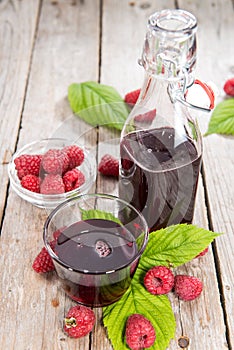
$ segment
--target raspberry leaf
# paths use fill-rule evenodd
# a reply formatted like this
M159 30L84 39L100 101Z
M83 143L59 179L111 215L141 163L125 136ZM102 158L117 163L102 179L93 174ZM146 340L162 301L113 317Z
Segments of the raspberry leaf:
M163 229L153 232L150 234L148 243L142 256L136 274L141 270L147 271L150 268L156 265L160 265L177 267L191 260L207 247L214 239L220 235L220 234L192 225L184 224L179 224L177 225L173 225Z
M112 214L112 213L100 210L94 209L85 210L81 208L80 209L82 213L82 220L95 219L102 219L112 221L117 223L120 225L122 225L121 221Z
M209 123L207 133L206 131L205 136L216 133L219 134L234 135L234 98L229 98L219 103L214 110L211 116L210 122Z
M143 315L150 320L156 332L156 340L154 344L151 348L153 350L159 350L166 349L169 344L170 340L174 337L176 324L173 312L168 297L164 295L155 297L155 296L147 292L143 285L139 283L138 279L134 277L131 286L119 301L103 309L103 318L104 326L107 327L109 339L110 339L115 350L128 350L129 348L126 343L125 338L125 328L127 319L131 314L138 313Z
M97 83L92 81L80 83L79 84L75 83L71 84L68 89L68 99L73 112L90 125L95 126L99 125L109 127L121 130L127 117L129 113L127 108L122 98L119 94L113 87L106 85Z
M169 300L166 295L152 295L144 288L143 280L146 272L152 267L156 265L173 266L175 267L183 264L191 260L207 247L219 234L198 227L194 225L178 224L150 233L148 244L141 258L131 284L128 290L119 301L103 309L103 322L108 332L108 336L115 350L125 350L129 349L125 341L125 330L127 318L132 314L137 313L141 314L150 320L156 332L156 340L154 344L151 348L153 350L163 350L167 348L171 339L174 338L176 325L173 311Z

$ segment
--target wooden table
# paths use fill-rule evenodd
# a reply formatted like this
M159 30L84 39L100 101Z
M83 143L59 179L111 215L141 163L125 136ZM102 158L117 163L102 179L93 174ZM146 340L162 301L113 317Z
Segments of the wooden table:
M142 48L148 16L157 10L176 7L183 8L195 14L198 19L198 53L197 76L205 81L214 81L220 90L222 99L222 87L227 78L234 75L234 54L233 35L234 23L233 0L177 1L168 0L136 1L119 0L1 0L0 5L0 146L0 175L1 181L0 204L1 254L0 349L30 350L51 349L109 350L113 349L101 324L101 309L96 309L97 321L91 336L76 340L67 337L62 330L63 316L73 303L59 287L55 275L43 276L37 275L31 268L32 261L42 246L42 230L47 212L20 199L9 186L7 167L13 153L25 144L41 138L61 136L66 133L77 136L85 127L81 121L77 128L71 128L72 121L77 120L72 114L67 98L67 89L71 83L91 80L114 86L122 95L141 86L144 71L137 63ZM234 210L234 185L233 181L234 159L234 138L217 135L204 137L204 162L199 184L194 221L198 226L225 233L215 241L206 256L184 266L179 270L199 277L203 280L205 288L200 298L191 303L176 300L172 301L177 323L176 337L169 346L170 350L179 349L178 340L182 334L190 338L189 350L225 350L234 348ZM93 190L117 194L117 180L98 177ZM100 127L98 134L94 128L90 140L101 145L106 140L118 139L119 135ZM203 115L200 121L201 130L205 132L210 115ZM103 148L99 146L97 157L98 163Z

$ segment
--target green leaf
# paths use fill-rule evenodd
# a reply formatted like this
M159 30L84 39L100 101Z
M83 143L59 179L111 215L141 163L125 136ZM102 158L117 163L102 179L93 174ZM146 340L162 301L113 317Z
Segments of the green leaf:
M234 98L230 98L228 99L223 101L218 104L212 113L207 132L206 131L205 136L216 133L219 134L234 135Z
M159 350L166 349L171 339L174 337L176 324L173 312L168 297L164 295L159 296L155 296L149 293L139 282L135 277L132 282L131 286L119 301L103 309L103 319L104 325L108 330L108 335L115 350L129 350L125 340L125 327L127 319L131 314L138 313L143 315L150 320L156 332L156 340L154 344L150 349L155 350Z
M93 219L102 219L112 221L117 223L121 225L122 225L121 221L112 214L112 213L100 210L95 209L83 210L85 209L80 209L82 213L82 220Z
M172 308L169 300L166 295L151 295L145 288L143 282L145 273L152 267L156 265L173 266L175 267L183 264L191 260L208 246L219 234L198 227L194 225L178 224L150 233L148 243L139 263L129 288L119 301L103 309L103 318L104 326L107 327L108 335L115 350L128 350L125 340L125 327L127 319L131 314L140 313L150 320L156 331L156 339L155 344L149 349L156 350L164 350L168 347L170 340L174 337L176 324Z
M121 130L129 113L126 105L122 98L119 94L113 87L91 81L80 83L79 84L75 83L70 85L68 89L68 99L71 107L74 113L76 114L82 119L93 126L101 125Z
M173 225L163 229L150 233L149 240L145 250L142 255L138 268L145 271L153 266L158 265L170 266L177 267L191 260L207 247L219 234L198 227L194 225L182 224Z

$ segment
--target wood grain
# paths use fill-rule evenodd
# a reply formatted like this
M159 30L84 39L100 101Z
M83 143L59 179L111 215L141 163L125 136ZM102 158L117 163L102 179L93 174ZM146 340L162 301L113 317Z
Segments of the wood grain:
M18 147L40 138L61 136L67 128L66 134L70 134L71 139L77 138L83 131L88 131L81 122L76 129L70 119L71 111L67 101L67 89L70 83L86 80L97 80L99 59L98 55L99 41L99 1L88 1L82 2L62 1L52 2L48 0L43 2L39 22L36 44L32 53L32 61L26 95L21 127L19 134ZM76 341L66 336L62 329L64 316L73 303L65 295L61 289L54 274L47 277L37 275L31 268L33 260L42 247L42 227L48 212L34 207L20 199L10 190L2 229L1 242L1 266L6 266L1 272L1 315L3 322L1 329L0 342L2 348L25 350L26 349L79 349L89 350L89 337ZM95 130L91 140L96 144L96 134ZM27 18L35 18L37 14L29 13ZM27 36L30 32L26 30ZM27 65L29 70L29 61Z
M106 1L104 7L103 27L105 28L103 34L101 82L112 84L124 93L138 88L142 79L142 72L143 68L137 67L136 63L140 55L146 28L147 18L155 8L160 9L172 7L172 3L163 1L155 3L151 1L151 6L146 9L140 7L141 3L137 2L133 8L127 4L110 2ZM176 339L171 342L170 349L178 349L178 340L181 336L185 335L190 339L191 349L196 350L203 348L209 348L211 342L221 349L226 349L226 345L225 328L222 309L220 302L218 286L216 276L216 271L211 248L209 254L210 255L186 265L185 267L178 269L177 273L184 273L194 275L203 280L205 286L203 294L203 301L195 301L191 303L180 302L171 295L171 300L177 323ZM194 221L194 223L201 227L208 228L207 214L202 179L200 179ZM115 47L123 47L123 55L114 55ZM107 189L105 179L100 181L100 189ZM108 137L105 131L100 130L100 135L105 135L102 137ZM127 20L121 19L123 13L127 13ZM109 5L116 10L111 11ZM214 312L213 306L214 302L216 307ZM204 309L204 301L207 305ZM117 33L113 38L113 33ZM211 295L210 290L213 291Z
M0 56L0 108L1 112L0 125L0 176L1 180L0 203L0 223L2 220L3 210L6 200L8 179L7 170L7 166L14 152L18 133L20 126L22 111L23 110L31 59L39 12L39 0L32 1L28 4L24 2L4 0L0 4L0 45L1 49Z
M0 204L1 237L0 246L0 264L1 268L0 303L1 324L0 331L0 349L19 350L76 350L111 350L112 347L102 323L102 309L96 309L96 325L90 336L77 340L69 338L63 331L63 318L68 309L75 304L64 294L54 273L45 276L37 275L31 268L33 260L43 245L42 230L48 211L37 208L22 200L8 187L7 166L13 152L29 142L45 137L67 137L74 141L84 143L96 155L98 164L103 154L108 153L119 156L119 132L101 127L97 129L91 127L72 114L67 98L67 90L70 83L92 80L115 87L122 95L141 86L144 74L143 69L137 64L141 54L148 16L159 9L179 7L191 11L198 19L198 52L197 77L206 81L213 80L221 92L218 102L225 98L222 89L225 79L233 75L234 48L232 44L234 19L233 2L229 0L190 1L184 0L119 1L115 0L2 0L0 4L0 156L0 175L1 179ZM204 290L200 298L192 302L179 301L171 292L170 298L177 322L175 339L171 341L168 350L179 350L179 338L186 335L191 343L186 350L225 350L234 348L234 292L233 241L234 228L233 213L234 204L233 171L233 137L211 135L204 138L203 171L199 181L194 223L201 227L224 233L209 249L208 254L177 269L175 273L184 273L198 276L203 281ZM92 191L118 194L118 180L99 175ZM199 121L203 134L206 130L210 115L199 115Z
M227 325L229 342L233 347L234 341L234 266L229 262L233 261L234 255L233 249L234 229L234 192L233 181L234 159L234 150L233 137L229 136L211 135L204 138L204 167L205 185L207 189L210 218L210 224L213 230L225 233L216 241L218 273L221 281L221 296L225 301L224 310L227 320ZM217 102L220 102L225 97L223 86L226 80L233 75L233 67L234 47L231 43L233 39L233 33L234 11L233 4L230 0L210 2L193 2L190 9L197 14L200 29L198 33L198 45L199 49L198 60L198 75L206 81L213 81L218 88L220 94ZM199 122L203 131L206 131L210 116L203 116L199 117ZM180 6L186 7L186 2L180 1Z

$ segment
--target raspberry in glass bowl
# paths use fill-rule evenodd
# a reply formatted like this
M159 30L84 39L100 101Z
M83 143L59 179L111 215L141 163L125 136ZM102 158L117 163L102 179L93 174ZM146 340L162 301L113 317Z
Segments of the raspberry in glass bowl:
M94 155L84 147L77 144L69 140L60 138L52 138L33 142L25 146L14 154L11 161L8 166L8 172L12 188L21 198L40 208L54 208L65 200L77 195L84 194L88 192L95 181L96 177L96 161Z

